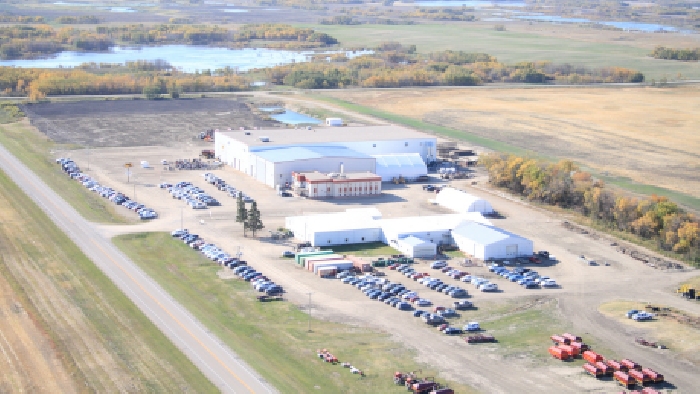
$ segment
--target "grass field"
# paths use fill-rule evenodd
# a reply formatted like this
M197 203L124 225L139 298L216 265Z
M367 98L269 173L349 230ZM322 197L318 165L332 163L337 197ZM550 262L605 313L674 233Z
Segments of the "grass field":
M671 351L677 352L681 358L685 359L697 365L700 365L700 356L698 356L700 349L700 331L690 326L682 324L674 320L662 318L656 318L650 321L638 322L626 318L625 313L632 309L643 310L646 304L637 302L625 301L620 300L603 304L599 306L599 311L605 315L615 319L630 329L634 329L638 333L641 329L646 333L642 336L647 340L661 343L668 347Z
M390 335L358 326L342 325L314 319L310 320L312 333L307 333L308 315L289 302L259 303L254 298L257 294L248 283L238 279L223 280L217 277L218 266L180 242L176 242L168 233L145 233L120 236L114 239L115 244L200 320L203 324L229 346L268 381L284 393L324 392L329 393L405 393L405 388L395 386L391 378L394 371L406 371L422 369L425 376L438 376L437 371L413 361L414 354L390 339ZM324 363L315 356L318 348L327 348L342 361L349 361L368 375L362 379L341 367ZM470 387L451 385L458 393L472 393Z
M700 209L700 178L697 174L700 167L700 136L694 129L700 121L700 89L692 87L667 89L640 88L458 89L415 89L359 91L338 91L323 93L336 103L338 99L353 102L345 107L468 142L501 152L525 153L550 159L559 158L572 159L615 184L638 193L660 193L696 209Z
M86 191L79 183L72 180L64 174L52 159L51 151L75 148L75 146L61 145L55 144L29 124L26 118L19 122L0 125L0 143L16 157L17 157L46 183L76 209L82 216L91 221L107 223L129 223L130 221L117 213L113 204L91 192Z
M0 172L0 279L2 314L0 325L2 354L0 358L0 391L5 392L213 392L219 391L208 380L151 322L4 173Z
M406 45L416 44L418 51L423 53L445 50L458 50L487 53L496 56L500 62L513 63L524 61L551 61L555 63L568 63L593 67L625 67L638 70L645 74L648 80L654 79L659 80L665 76L668 80L676 78L678 74L689 79L700 79L700 67L697 62L680 62L654 59L648 56L654 46L664 44L668 45L666 37L656 38L660 35L596 31L589 37L574 33L581 28L574 26L540 26L540 31L533 30L522 24L507 31L495 31L492 25L459 24L379 25L357 25L353 26L331 25L306 25L337 38L344 47L373 47L388 41L397 41ZM557 34L549 33L556 28ZM679 35L676 40L682 39Z

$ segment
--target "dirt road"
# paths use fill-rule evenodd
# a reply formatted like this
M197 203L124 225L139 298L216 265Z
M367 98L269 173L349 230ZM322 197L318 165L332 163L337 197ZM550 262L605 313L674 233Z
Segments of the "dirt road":
M10 154L4 147L0 147L0 166L54 221L95 263L202 371L213 382L224 392L237 393L262 393L274 391L241 361L231 350L227 348L189 313L176 302L117 249L109 240L98 235L93 225L85 220L61 198L26 167Z

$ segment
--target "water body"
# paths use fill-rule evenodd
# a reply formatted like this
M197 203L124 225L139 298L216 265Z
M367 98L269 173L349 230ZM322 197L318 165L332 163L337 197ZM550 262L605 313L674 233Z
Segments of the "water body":
M670 31L675 32L679 31L676 27L657 24L642 23L636 22L602 21L594 21L583 18L567 18L559 16L541 15L530 14L532 15L524 15L514 16L514 18L526 20L543 21L557 23L596 23L604 25L612 26L626 30L635 30L648 32L661 31Z
M284 113L271 115L271 119L272 118L282 123L290 124L294 125L303 124L319 124L323 122L315 118L311 117L298 113L294 111L286 110Z
M497 6L506 7L525 7L526 3L518 1L499 1L477 0L437 0L433 1L414 1L412 4L425 7L459 7L463 6L479 8L482 7L499 7Z
M262 68L297 62L304 62L316 52L310 51L298 51L248 48L236 49L182 45L169 45L138 48L114 48L110 51L102 52L84 52L64 51L51 58L28 60L8 60L0 61L0 66L13 66L27 68L45 68L76 67L83 63L117 63L122 64L129 61L146 60L146 61L165 60L173 66L185 72L192 72L200 70L230 67L245 71L255 68ZM346 55L350 58L365 54L372 51L347 51ZM323 53L336 53L340 51L327 51Z

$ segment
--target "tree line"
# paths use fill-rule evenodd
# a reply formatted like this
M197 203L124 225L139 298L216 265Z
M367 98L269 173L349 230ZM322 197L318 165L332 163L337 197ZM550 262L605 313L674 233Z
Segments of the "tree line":
M601 181L596 179L569 160L565 160L555 163L547 163L531 158L494 153L480 157L480 163L488 169L490 183L497 187L504 188L529 200L574 210L609 229L635 235L638 239L654 241L657 247L664 251L675 253L678 258L700 265L700 218L686 211L665 197L653 195L645 199L631 197L611 190Z
M216 26L172 24L149 26L141 24L133 24L124 26L98 26L93 29L80 29L68 26L57 29L47 25L30 26L26 25L19 25L0 27L0 59L30 59L54 54L67 50L103 51L117 45L166 45L170 44L215 45L232 48L252 45L251 41L265 41L254 44L261 47L308 48L325 47L339 42L328 34L317 32L309 28L302 28L279 24L246 25L233 29ZM64 23L92 23L94 17L65 17Z
M655 48L650 55L656 59L674 60L685 61L696 61L700 60L700 48L688 49L681 49L667 48L660 46Z

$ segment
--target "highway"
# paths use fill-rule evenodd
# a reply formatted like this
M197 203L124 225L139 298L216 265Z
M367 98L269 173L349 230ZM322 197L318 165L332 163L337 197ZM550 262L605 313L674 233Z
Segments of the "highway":
M0 167L75 243L135 304L223 393L272 393L277 391L263 380L234 353L183 307L172 298L152 279L112 244L110 239L100 236L94 225L83 218L66 202L43 182L42 180L4 148L0 145Z

